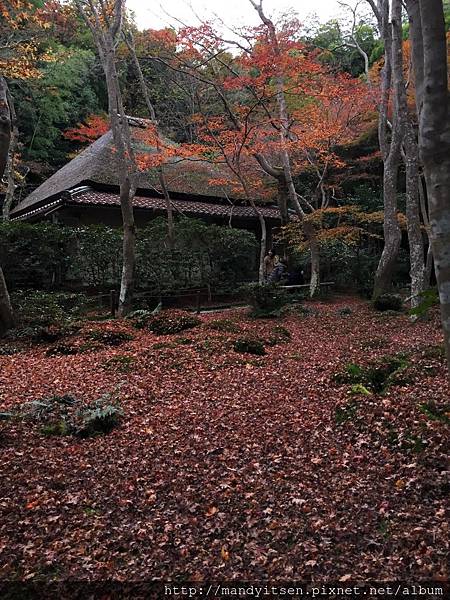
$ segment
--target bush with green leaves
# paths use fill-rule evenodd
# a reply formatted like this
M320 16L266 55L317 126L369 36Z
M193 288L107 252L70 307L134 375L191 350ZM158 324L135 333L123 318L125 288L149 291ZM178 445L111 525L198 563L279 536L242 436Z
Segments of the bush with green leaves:
M194 315L186 312L169 310L170 311L164 311L153 317L149 320L147 326L149 330L158 335L170 335L179 333L184 330L191 329L201 324L201 319Z
M381 295L373 301L373 305L375 309L382 312L389 311L394 311L398 312L402 310L403 305L403 301L400 295L396 294L390 294L386 293Z
M209 322L206 325L207 328L216 331L231 333L239 333L240 329L239 325L235 321L225 318L220 319L216 319Z
M173 247L168 246L166 218L158 218L137 231L136 254L137 284L139 288L159 294L184 288L207 287L223 292L235 291L239 282L255 279L256 273L257 241L255 235L249 231L208 224L196 219L181 218L175 221L175 238ZM53 224L37 224L6 222L0 225L0 259L10 290L24 286L45 289L55 286L64 287L67 283L109 290L120 285L122 265L122 232L120 228L112 228L102 225L75 227L66 227Z
M250 284L244 287L244 294L251 307L251 316L258 318L268 318L277 317L281 315L282 308L290 301L289 297L285 290L274 284Z
M21 404L15 414L26 421L35 422L41 424L41 432L45 435L73 435L81 437L87 437L103 433L108 433L118 426L124 413L117 400L117 391L105 394L97 400L86 405L82 405L78 399L70 395L54 396Z
M115 330L95 330L88 333L88 338L96 342L109 346L118 346L124 343L133 339L133 336L129 333L125 331Z
M263 342L249 337L238 338L234 343L233 346L234 351L240 353L247 353L261 356L266 354Z
M334 377L338 383L343 383L352 384L352 390L359 389L361 392L361 385L368 390L366 391L377 393L384 393L391 385L399 385L406 382L408 378L405 373L409 365L409 363L405 355L400 354L393 356L385 356L375 360L364 366L353 363L346 364L342 372L337 373Z
M140 310L135 310L129 313L126 318L132 323L132 325L138 329L144 328L148 323L150 319L154 316L152 311L144 309L138 309Z
M158 293L183 288L204 287L208 286L218 291L235 291L238 283L255 277L257 246L255 235L249 231L208 224L196 219L180 218L174 224L175 237L173 247L169 248L167 242L167 224L165 218L158 218L151 222L144 228L138 231L137 250L137 279L145 284L146 289L153 289Z
M290 331L284 327L280 325L275 325L272 329L268 337L266 338L265 343L270 346L275 346L281 344L286 343L290 341L292 337Z
M87 299L83 294L66 292L53 292L34 290L19 290L11 294L11 300L15 313L17 321L20 327L48 327L52 325L62 325L70 323L82 313L86 305Z

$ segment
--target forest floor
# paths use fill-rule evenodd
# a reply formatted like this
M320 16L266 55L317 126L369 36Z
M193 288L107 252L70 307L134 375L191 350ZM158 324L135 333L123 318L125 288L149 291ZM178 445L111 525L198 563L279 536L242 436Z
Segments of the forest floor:
M0 578L4 580L130 580L253 581L444 580L447 576L448 527L444 507L449 488L444 479L450 393L441 349L442 341L437 311L426 321L412 324L407 315L375 313L365 301L345 298L307 303L308 311L296 310L277 320L253 320L242 309L201 316L202 325L177 335L161 336L131 327L126 321L86 323L71 343L79 343L93 330L126 330L134 337L119 346L96 345L77 355L49 356L47 345L37 345L10 356L0 356L0 411L13 410L20 403L68 394L88 403L117 388L124 415L119 427L110 433L87 438L44 435L38 423L16 419L0 422ZM370 384L346 383L335 374L357 377L362 371L345 365L379 366L400 352L405 362L381 390L371 393ZM233 341L246 335L267 341L265 356L234 352Z

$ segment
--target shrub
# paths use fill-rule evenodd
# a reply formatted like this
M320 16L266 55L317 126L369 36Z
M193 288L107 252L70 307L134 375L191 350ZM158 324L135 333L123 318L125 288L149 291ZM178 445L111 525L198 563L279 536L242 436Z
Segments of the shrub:
M104 364L104 368L116 370L125 373L131 371L135 362L135 358L133 356L123 355L116 355L107 360Z
M75 435L81 437L86 437L97 434L110 432L113 428L117 427L123 415L123 411L114 399L112 392L104 395L99 399L88 405L80 406L79 401L74 397L69 395L57 396L52 396L48 398L23 404L19 408L19 413L22 418L42 424L41 432L45 435Z
M406 382L405 371L409 364L404 355L399 354L395 356L387 356L372 362L365 367L352 363L347 364L342 372L335 375L335 380L339 383L345 383L359 385L374 393L382 393L389 387L393 385L399 385Z
M201 324L201 319L191 314L180 311L169 311L165 312L162 312L150 319L147 326L152 332L158 335L169 335L179 333L182 331L193 328Z
M233 347L234 351L241 353L248 353L256 355L265 355L266 353L264 345L261 341L250 338L240 338L234 342Z
M337 311L337 314L340 316L350 316L353 312L351 308L349 307L343 307Z
M289 302L289 297L285 290L274 284L250 284L243 289L247 300L252 307L251 316L258 318L270 318L280 316L282 308Z
M108 433L118 426L123 416L123 412L120 406L110 403L111 395L106 394L83 410L82 415L82 426L77 429L76 434L83 438L102 433Z
M96 330L89 333L88 336L92 340L108 346L118 346L125 342L133 339L133 336L127 332L122 331L104 330Z
M355 417L357 410L357 405L354 401L343 406L340 406L335 409L335 420L337 424L342 424L347 421L351 420Z
M13 346L0 346L0 356L9 356L14 355L20 352L21 350L20 348Z
M15 292L11 295L11 299L19 324L23 327L40 327L45 328L53 325L66 326L71 320L82 312L86 305L87 299L83 294L63 293L62 292L54 293L32 290L24 290Z
M133 326L139 329L141 329L145 327L153 316L152 311L143 309L139 309L141 310L136 310L129 313L126 318L131 321Z
M387 311L394 311L398 312L402 310L403 302L401 296L394 294L381 294L373 303L374 308L382 312Z
M217 319L210 322L205 325L210 329L222 332L235 333L239 332L240 329L237 323L230 319L222 318L224 319Z
M83 351L82 347L61 343L52 346L47 349L46 354L48 357L59 356L65 356L74 355L79 353Z
M265 343L270 346L277 346L275 345L286 343L291 340L291 333L285 327L276 325L278 326L273 327L272 331L268 338L266 339Z
M429 419L442 422L446 424L450 424L450 405L446 405L439 407L434 401L430 401L421 404L420 403L418 407L420 412L429 418Z

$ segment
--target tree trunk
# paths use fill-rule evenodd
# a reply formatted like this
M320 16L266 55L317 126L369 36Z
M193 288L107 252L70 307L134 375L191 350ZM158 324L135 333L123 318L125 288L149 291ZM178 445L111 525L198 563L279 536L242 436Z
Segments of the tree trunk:
M264 262L266 251L267 234L267 230L265 220L260 211L257 211L261 229L261 240L260 245L259 264L258 277L260 285L264 283Z
M7 164L11 138L11 113L8 100L8 87L5 79L0 76L0 179L2 178ZM14 319L13 312L7 287L2 268L0 267L0 334L1 336L14 325Z
M374 281L373 300L377 298L382 294L391 289L393 276L401 243L401 233L397 218L397 197L396 199L397 186L398 161L393 158L387 161L384 166L383 183L384 209L384 222L383 226L384 238L384 245L381 257L376 272Z
M0 337L2 336L10 329L14 326L14 319L13 312L7 287L3 272L0 266Z
M415 139L413 139L411 144L405 141L406 157L405 155L406 175L406 213L410 260L411 300L411 308L416 308L421 302L421 295L425 288L425 269L424 242L421 228L419 198L419 176L418 151Z
M314 297L318 292L320 288L320 249L313 223L303 220L303 231L307 240L308 240L310 248L311 262L310 297Z
M0 77L0 178L2 178L7 165L9 151L11 138L11 130L12 126L11 121L11 115L8 100L8 87L6 81L3 77Z
M124 316L131 310L135 281L135 256L136 230L132 205L130 202L131 184L128 178L120 187L121 206L123 225L123 262L121 284L118 313L120 317Z
M116 41L121 32L125 10L125 0L114 0L113 13L105 20L104 7L100 2L101 16L94 2L90 2L86 5L79 0L74 0L79 12L92 34L97 47L106 80L108 99L108 109L114 143L118 159L118 163L120 190L120 199L123 222L123 262L118 315L123 316L131 309L135 280L135 241L136 235L133 206L133 199L136 191L135 182L137 169L136 162L132 145L130 128L125 114L119 80L116 67L116 56L115 51Z
M159 138L158 124L153 104L150 98L140 63L136 53L133 36L130 32L123 35L130 51L134 65L136 69L140 86L149 115L156 129L157 151L159 154L161 151L161 146ZM166 181L163 165L162 164L157 167L159 181L165 201L167 216L168 239L170 248L173 249L175 240L173 210L172 204Z
M16 114L13 100L11 95L7 89L6 95L10 113L11 127L10 144L6 169L7 175L7 188L3 205L3 220L9 220L10 216L10 212L13 205L15 191L16 187L15 180L15 164L19 133L18 131Z
M390 290L401 242L401 234L397 218L397 187L398 171L401 155L401 144L403 140L405 124L400 105L401 101L401 96L404 91L401 25L401 0L392 0L392 30L389 23L389 5L387 0L383 0L380 24L381 32L385 45L384 63L381 79L381 97L379 109L379 142L384 164L383 183L384 213L384 246L374 279L373 301L385 292ZM393 109L391 141L387 142L389 101L391 86L393 93Z
M413 23L414 33L411 40L421 40L415 42L417 52L413 50L416 87L423 91L419 111L419 148L424 167L428 198L430 229L430 234L440 301L444 337L450 373L450 97L448 87L448 75L446 35L442 0L421 0L418 6L411 0L407 3ZM420 60L420 48L423 48L423 61ZM417 16L417 8L420 8L420 21Z

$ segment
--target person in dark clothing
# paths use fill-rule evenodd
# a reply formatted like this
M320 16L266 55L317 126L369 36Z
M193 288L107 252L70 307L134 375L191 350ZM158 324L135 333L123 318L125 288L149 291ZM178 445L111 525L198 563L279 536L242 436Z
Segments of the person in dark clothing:
M269 277L268 282L271 283L279 283L285 274L286 274L287 268L286 262L284 258L281 258L273 270Z
M305 283L304 276L304 272L299 268L295 269L290 270L288 274L287 285L301 285Z

